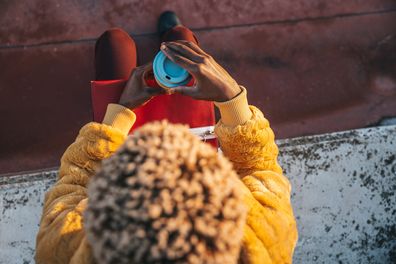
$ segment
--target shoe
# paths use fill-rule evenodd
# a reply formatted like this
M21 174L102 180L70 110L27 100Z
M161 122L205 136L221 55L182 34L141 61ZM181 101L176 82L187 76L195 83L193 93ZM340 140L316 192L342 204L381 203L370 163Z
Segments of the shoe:
M158 22L158 32L160 37L162 37L164 33L176 26L181 25L182 25L180 20L174 11L164 11L160 16Z

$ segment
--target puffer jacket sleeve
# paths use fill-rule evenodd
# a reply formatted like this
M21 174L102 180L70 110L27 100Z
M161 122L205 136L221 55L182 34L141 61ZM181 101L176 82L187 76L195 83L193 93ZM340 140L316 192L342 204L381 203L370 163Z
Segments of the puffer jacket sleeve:
M233 106L220 105L220 113L228 118L225 124L221 119L216 126L215 131L218 137L223 153L233 164L234 168L240 176L241 188L245 190L245 202L248 208L248 214L245 229L240 263L291 263L294 249L297 239L297 230L290 199L291 187L287 178L282 174L282 170L277 161L278 149L275 143L274 134L263 114L257 107L247 105L246 90L243 89L242 94L232 102ZM236 115L238 120L232 119L232 115ZM242 110L246 114L240 114Z
M123 110L127 113L116 115L113 110L109 115L110 120L109 124L90 123L84 126L80 131L74 143L69 146L61 159L61 164L56 184L46 193L39 231L36 240L36 253L35 257L36 263L93 263L93 260L89 245L86 240L83 224L83 213L87 204L87 185L90 179L99 167L102 160L108 157L117 150L120 145L124 142L127 133L135 120L133 112L129 110Z

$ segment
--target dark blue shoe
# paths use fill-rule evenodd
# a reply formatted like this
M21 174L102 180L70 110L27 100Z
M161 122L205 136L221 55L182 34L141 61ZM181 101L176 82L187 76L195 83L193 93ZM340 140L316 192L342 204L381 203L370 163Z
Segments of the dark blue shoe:
M181 25L182 25L180 20L174 11L166 11L161 14L159 19L158 22L158 32L160 37L162 37L164 33L176 26Z

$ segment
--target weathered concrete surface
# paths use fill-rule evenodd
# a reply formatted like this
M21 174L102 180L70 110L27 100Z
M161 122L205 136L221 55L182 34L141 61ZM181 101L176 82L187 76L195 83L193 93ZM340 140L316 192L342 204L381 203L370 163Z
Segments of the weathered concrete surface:
M280 161L285 173L291 181L293 188L292 200L299 227L299 241L294 257L295 263L394 263L396 256L396 125L387 127L371 128L325 135L299 138L278 142L281 152Z
M280 148L280 162L293 187L292 199L299 230L299 240L294 257L294 263L392 263L396 257L396 126L386 126L315 136L278 141ZM34 173L30 175L7 177L0 177L0 263L33 263L34 246L44 193L55 182L56 170L43 173Z
M34 263L33 258L35 246L35 236L39 226L39 222L41 215L41 209L43 202L44 194L55 181L56 175L56 170L39 173L35 173L18 176L0 178L0 263L19 263Z

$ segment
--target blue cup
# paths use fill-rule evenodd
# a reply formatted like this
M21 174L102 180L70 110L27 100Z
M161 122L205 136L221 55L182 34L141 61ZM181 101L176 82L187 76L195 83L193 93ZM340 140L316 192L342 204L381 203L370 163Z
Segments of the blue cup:
M157 82L161 87L166 88L172 88L185 85L191 80L191 75L184 69L167 58L165 54L160 50L155 57L153 64L153 68L154 76Z

